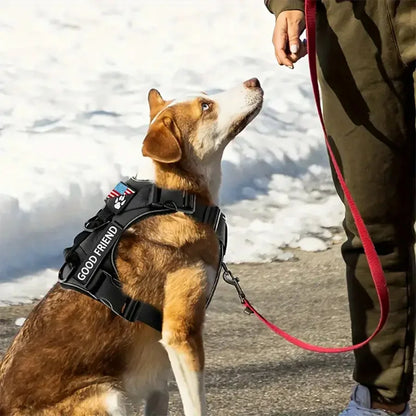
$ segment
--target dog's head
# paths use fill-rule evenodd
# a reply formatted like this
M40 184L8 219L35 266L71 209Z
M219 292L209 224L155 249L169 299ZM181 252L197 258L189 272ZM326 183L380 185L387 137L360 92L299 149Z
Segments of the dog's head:
M153 89L149 92L150 117L151 121L148 132L144 140L142 149L143 155L152 158L156 163L156 176L160 170L179 173L190 181L194 180L201 186L208 190L212 198L216 200L220 181L220 164L223 151L226 146L260 111L263 99L263 91L258 80L254 78L243 83L239 86L230 90L213 95L201 94L181 100L165 101L157 90Z

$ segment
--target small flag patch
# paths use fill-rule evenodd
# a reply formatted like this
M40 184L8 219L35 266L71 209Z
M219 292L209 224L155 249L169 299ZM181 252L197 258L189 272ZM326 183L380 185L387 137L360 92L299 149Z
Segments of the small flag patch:
M130 188L122 182L119 182L114 188L108 195L107 198L111 198L118 197L122 195L129 195L135 193L135 191Z

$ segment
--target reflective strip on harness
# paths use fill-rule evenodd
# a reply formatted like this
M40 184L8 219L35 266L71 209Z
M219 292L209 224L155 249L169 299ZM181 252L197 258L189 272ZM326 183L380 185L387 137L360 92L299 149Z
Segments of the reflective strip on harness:
M106 256L111 250L115 242L119 240L123 231L123 229L117 226L113 222L103 230L96 246L92 249L92 253L82 262L74 276L76 279L86 285L88 284Z

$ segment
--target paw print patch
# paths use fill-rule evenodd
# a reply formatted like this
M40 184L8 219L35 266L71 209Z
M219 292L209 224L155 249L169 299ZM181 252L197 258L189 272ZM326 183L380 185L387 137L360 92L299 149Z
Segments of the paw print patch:
M114 204L114 208L118 210L126 203L126 200L125 195L120 195L120 196L116 198Z
M135 191L122 182L119 182L107 196L106 200L105 200L108 205L109 203L109 208L113 211L119 211L126 203L129 199L127 198L131 196L135 193Z

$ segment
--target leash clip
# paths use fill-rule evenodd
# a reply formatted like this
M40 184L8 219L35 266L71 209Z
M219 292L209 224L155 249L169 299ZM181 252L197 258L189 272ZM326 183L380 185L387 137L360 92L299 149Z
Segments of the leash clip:
M227 283L235 287L235 288L240 299L241 304L245 304L246 300L246 296L239 283L239 278L233 275L233 273L228 269L227 265L223 262L222 261L223 275L223 280ZM244 310L245 313L249 315L253 313L247 306Z

